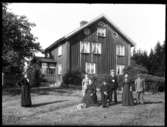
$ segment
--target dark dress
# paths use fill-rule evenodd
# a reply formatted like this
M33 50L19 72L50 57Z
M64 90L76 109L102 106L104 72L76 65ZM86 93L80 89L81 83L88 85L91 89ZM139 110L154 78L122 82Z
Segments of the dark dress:
M32 105L30 91L30 85L26 78L23 77L17 84L21 87L21 106L26 107L30 107Z
M96 88L94 84L90 84L92 85L88 85L86 90L85 93L85 94L81 102L86 104L86 107L93 106L97 104L97 97L96 92ZM93 94L92 96L90 95Z
M125 106L130 106L134 105L132 91L130 91L130 83L131 85L130 81L125 82L124 80L123 84L123 88L122 99L122 105Z
M108 84L104 85L104 83L100 88L101 96L101 100L103 108L105 106L107 106L107 101L109 94L109 85ZM106 96L104 93L105 91L107 94Z

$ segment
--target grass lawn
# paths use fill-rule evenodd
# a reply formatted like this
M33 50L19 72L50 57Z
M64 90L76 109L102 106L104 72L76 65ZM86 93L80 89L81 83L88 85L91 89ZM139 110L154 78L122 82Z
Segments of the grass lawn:
M20 106L20 92L12 90L7 92L3 91L2 102L2 119L3 125L43 125L164 125L165 103L164 93L160 93L152 95L151 93L145 93L144 97L145 101L145 105L125 106L121 106L121 93L118 94L118 98L119 104L114 104L108 108L102 108L101 106L86 108L87 109L77 110L76 105L80 103L81 97L81 91L78 89L66 89L48 88L46 89L42 89L32 90L32 94L31 92L33 106L30 108L24 108Z

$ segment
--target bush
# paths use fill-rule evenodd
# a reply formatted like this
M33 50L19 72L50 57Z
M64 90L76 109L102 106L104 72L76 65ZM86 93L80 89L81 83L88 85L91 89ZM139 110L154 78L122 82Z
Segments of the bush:
M82 73L79 71L74 71L72 72L67 72L63 77L63 84L61 85L68 87L70 83L71 84L76 85L81 85L82 79Z
M41 82L46 82L45 77L44 79L44 75L42 75L40 69L36 66L38 65L33 64L35 65L29 66L28 71L28 78L30 79L30 83L32 87L39 87L41 84Z

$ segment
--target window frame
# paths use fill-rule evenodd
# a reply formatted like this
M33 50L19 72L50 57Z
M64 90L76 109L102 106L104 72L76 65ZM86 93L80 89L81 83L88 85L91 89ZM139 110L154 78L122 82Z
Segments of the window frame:
M62 64L58 64L57 69L57 73L58 75L62 75L63 68ZM58 69L62 68L61 69L61 70Z
M119 75L123 75L124 73L123 69L124 70L125 69L125 65L119 65L121 64L117 65L116 66L116 75L118 75L118 68L119 70Z
M125 56L125 45L116 45L116 55L119 56Z
M96 63L94 63L86 62L85 65L85 72L89 74L96 74ZM93 70L93 71L92 72L92 70Z
M59 57L62 56L63 52L63 48L61 44L58 48L58 50L57 54Z
M47 74L47 72L48 64L46 63L42 63L41 72L43 74Z
M97 36L100 37L106 37L107 35L107 29L104 27L98 27L97 30Z

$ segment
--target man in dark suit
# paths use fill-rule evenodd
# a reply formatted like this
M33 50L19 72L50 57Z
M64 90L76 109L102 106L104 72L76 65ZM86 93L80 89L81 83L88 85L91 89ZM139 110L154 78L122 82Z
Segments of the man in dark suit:
M103 108L107 107L107 103L108 95L109 87L106 81L103 81L102 85L100 89L101 93L101 99Z
M112 98L112 97L114 93L114 100L116 104L117 102L117 91L118 85L117 78L113 69L110 71L110 76L108 77L109 89L109 103L111 106Z

